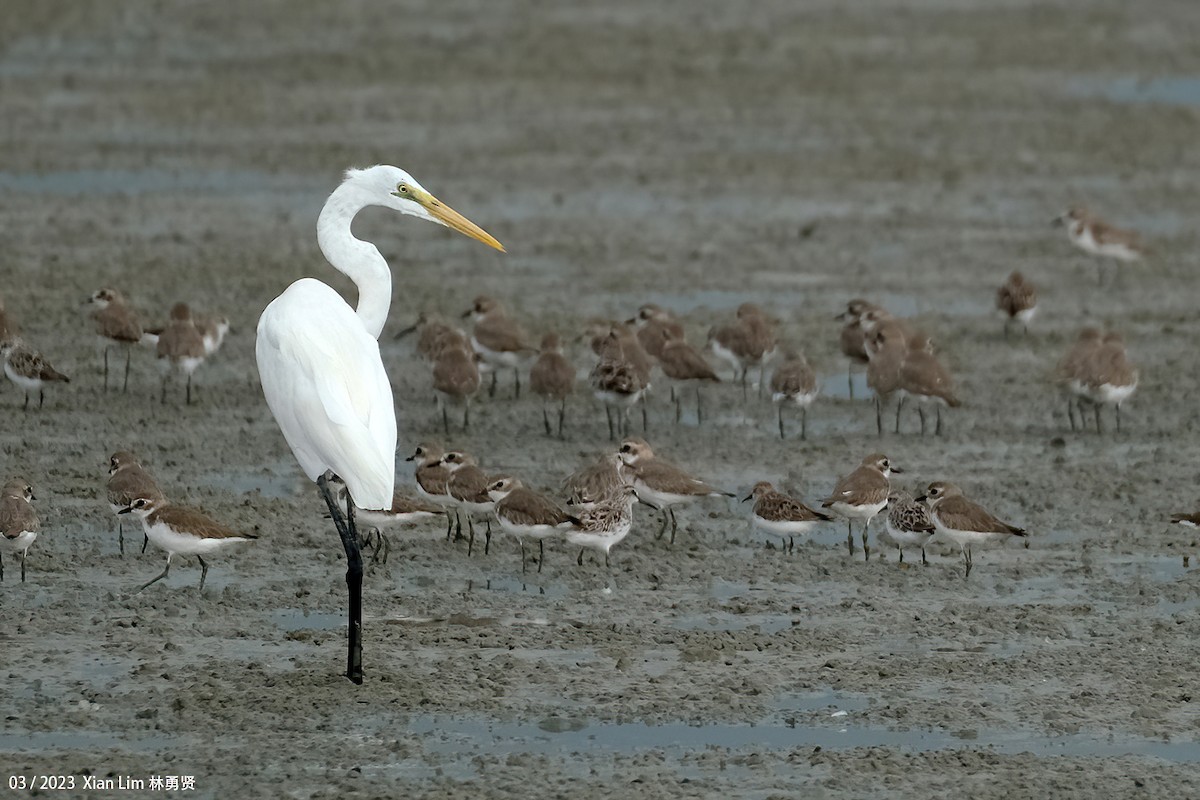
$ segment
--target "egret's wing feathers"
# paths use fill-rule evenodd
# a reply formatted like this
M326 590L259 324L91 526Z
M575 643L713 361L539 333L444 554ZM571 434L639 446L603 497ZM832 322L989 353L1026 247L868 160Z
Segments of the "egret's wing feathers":
M396 443L396 427L391 389L379 355L378 344L344 300L328 286L311 279L301 279L268 306L260 319L256 351L264 393L285 437L309 479L315 480L328 469L344 479L356 504L366 509L387 509L391 504L394 488L394 454Z

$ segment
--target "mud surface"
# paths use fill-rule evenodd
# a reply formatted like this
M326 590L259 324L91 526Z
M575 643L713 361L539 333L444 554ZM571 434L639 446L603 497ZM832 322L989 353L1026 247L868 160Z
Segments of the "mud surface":
M45 528L30 554L26 584L10 555L0 596L4 775L195 776L197 797L732 796L1182 797L1200 795L1195 666L1200 660L1196 536L1164 521L1197 505L1196 302L1200 87L1194 2L1045 2L609 3L581 6L515 2L96 3L10 2L0 17L2 289L10 314L72 383L49 390L44 410L23 413L15 386L0 392L3 473L27 475ZM361 214L355 232L378 244L397 274L390 324L381 339L401 415L401 450L441 432L426 369L394 334L425 308L457 316L480 290L502 297L533 329L575 334L586 316L627 316L647 300L684 314L694 343L745 299L764 304L822 373L826 392L810 413L808 442L778 440L772 407L727 385L708 392L706 424L674 426L664 384L652 396L648 438L663 455L739 493L765 478L815 501L865 454L881 448L904 470L905 489L951 477L994 512L1032 531L1031 545L980 552L967 582L956 552L933 547L928 568L874 540L870 562L847 555L843 527L831 524L786 556L747 529L745 506L714 500L684 510L675 546L655 538L656 518L643 513L609 569L551 542L543 571L522 575L515 542L497 537L487 558L443 539L438 524L393 538L391 556L366 576L366 685L344 680L344 560L334 532L261 399L252 354L259 311L294 278L312 274L353 296L353 286L326 266L314 242L315 215L345 166L395 162L510 247L507 255L378 209ZM848 400L834 314L861 294L917 319L938 341L966 399L941 438L918 436L915 416L879 441L869 402ZM158 403L159 377L151 352L135 352L129 393L102 392L100 351L79 302L100 285L121 287L150 318L178 299L230 316L234 333L197 376L198 404ZM162 569L161 553L118 555L115 522L101 494L109 452L136 449L172 496L263 538L214 562L202 595L193 560L141 595L132 590ZM500 393L476 406L471 434L451 437L485 464L547 489L608 444L602 410L582 390L572 403L565 442L543 437L538 404ZM1117 434L1071 434L1049 370L1085 321L1122 329L1143 377ZM1150 239L1153 257L1098 287L1095 264L1047 222L1073 203L1086 203ZM1042 290L1042 311L1028 336L1005 341L992 307L994 289L1018 266ZM576 341L571 355L584 375L593 357ZM74 796L138 796L142 793L75 790Z

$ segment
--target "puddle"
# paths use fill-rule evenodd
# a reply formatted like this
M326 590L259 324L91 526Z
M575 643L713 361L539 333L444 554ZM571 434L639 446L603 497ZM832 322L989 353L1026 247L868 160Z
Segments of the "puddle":
M1132 736L1081 734L1049 736L1020 731L973 729L952 732L938 729L900 730L854 724L855 702L817 694L812 700L798 699L800 710L817 703L817 711L830 710L830 724L796 724L795 718L773 719L757 724L703 724L671 723L656 725L639 722L601 722L581 717L553 716L530 722L508 722L465 716L411 716L403 727L411 735L420 736L426 753L468 757L481 750L493 756L520 753L549 754L594 753L597 749L622 755L646 751L688 752L715 748L789 751L798 748L847 749L873 747L892 747L913 751L980 749L1009 754L1030 753L1039 756L1096 756L1139 755L1180 763L1200 763L1200 743L1164 741ZM845 716L831 716L845 710Z
M858 401L868 401L873 397L873 393L867 384L866 374L860 367L848 376L846 372L842 372L826 375L820 377L820 393L819 398L829 398L845 400L851 400L850 386L853 382L853 400ZM813 421L811 413L809 423L811 427Z
M268 466L242 471L226 471L206 473L200 476L199 481L214 488L222 489L239 494L255 494L274 499L285 499L300 496L303 486L311 484L302 483L294 464L282 462L274 466Z
M1068 81L1067 88L1071 93L1089 97L1100 97L1114 103L1145 104L1156 104L1192 107L1200 107L1200 76L1168 76L1152 78L1126 75L1106 78L1084 78Z
M342 613L312 611L301 609L280 609L270 614L271 622L284 631L289 632L304 630L332 630L344 628L346 624L346 616Z
M536 583L532 578L528 580L519 578L501 577L482 580L470 579L464 582L460 582L458 591L468 593L481 591L486 592L502 592L535 594L550 597L566 597L569 593L567 587L562 585Z

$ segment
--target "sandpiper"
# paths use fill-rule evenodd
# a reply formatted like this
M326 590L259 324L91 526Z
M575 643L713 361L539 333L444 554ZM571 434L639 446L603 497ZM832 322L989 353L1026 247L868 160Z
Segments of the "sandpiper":
M463 405L463 431L469 430L469 412L471 399L479 390L482 380L479 369L479 354L467 347L447 344L436 357L433 364L432 379L442 416L444 433L449 436L448 405Z
M855 518L864 520L861 536L865 559L869 559L868 533L871 520L886 507L890 490L889 476L894 473L899 474L903 471L893 466L883 453L873 453L864 458L859 467L838 482L830 496L822 502L822 506L847 519L848 525L848 549L852 556L854 551L852 523Z
M417 333L416 352L420 358L429 362L434 361L443 348L449 345L461 345L470 349L470 340L464 332L448 323L439 315L432 312L422 311L413 325L401 330L395 336L396 340L413 332Z
M1024 333L1028 334L1028 326L1037 312L1037 296L1033 285L1027 281L1020 271L1012 271L1005 284L998 289L996 299L996 306L1004 316L1004 336L1008 338L1010 326L1014 321L1021 323Z
M166 499L154 477L144 468L134 454L128 451L123 450L115 452L110 458L106 485L107 499L114 514L118 516L120 554L124 555L123 534L123 517L120 512L131 505L138 497L146 497L162 504L166 504ZM143 543L143 553L148 541L148 536Z
M863 326L863 315L873 309L883 310L878 306L864 299L858 298L849 301L847 310L834 318L844 323L839 340L841 352L848 358L847 374L849 399L854 400L853 369L856 364L864 366L870 361L865 342L866 331Z
M189 306L183 302L174 304L170 312L170 321L159 336L156 347L157 355L164 367L164 375L160 401L165 404L168 383L173 373L178 372L186 376L186 403L190 405L192 376L198 366L204 362L206 353L203 336L194 324Z
M734 368L735 380L740 380L743 390L743 399L746 400L748 371L756 366L760 369L759 392L763 391L766 364L775 352L775 337L774 326L759 306L752 303L744 303L737 309L735 322L712 328L709 333L708 346L713 353L730 364Z
M357 520L367 523L370 527L360 543L363 547L373 547L372 562L379 560L386 564L390 547L385 531L395 528L407 527L420 521L443 515L444 511L441 506L412 495L405 488L395 487L391 505L386 509L365 509L355 504L355 516ZM339 494L344 497L346 490L343 483Z
M1121 431L1121 405L1137 390L1139 374L1128 357L1123 339L1119 333L1111 331L1105 334L1100 344L1093 352L1091 357L1085 361L1079 374L1082 394L1094 407L1097 432L1101 433L1101 408L1105 405L1113 405L1115 412L1117 433Z
M544 563L544 541L547 537L564 531L566 527L578 522L577 518L568 514L543 495L524 486L519 479L512 477L502 477L490 482L486 490L494 504L493 513L502 529L516 537L521 547L523 573L527 570L525 539L536 539L539 547L538 570L540 574Z
M439 506L445 515L447 522L446 536L448 541L453 535L454 516L451 512L456 506L456 501L449 495L448 486L451 471L442 461L444 454L441 445L424 441L418 445L414 453L405 460L414 463L414 477L418 494L426 500Z
M482 359L496 369L509 368L514 371L515 385L515 398L520 396L520 373L537 351L526 343L524 332L516 322L509 318L500 303L490 296L482 295L474 300L472 306L462 316L474 318L475 325L471 341L472 347L481 355ZM488 395L494 397L497 379L494 371Z
M473 515L483 515L486 523L485 544L485 555L490 552L491 525L489 515L495 505L488 493L488 487L492 481L478 466L473 457L460 451L450 451L443 456L442 464L451 472L447 483L447 492L455 503L458 517L456 528L456 537L461 534L461 518L464 514L468 521L468 556L473 553L474 534Z
M1081 207L1073 207L1054 220L1054 224L1066 226L1068 237L1072 244L1090 254L1125 263L1140 261L1144 255L1144 249L1136 232L1117 228L1113 226ZM1103 283L1103 268L1098 267L1098 282Z
M929 339L922 334L911 339L900 369L899 386L902 394L898 403L902 403L905 397L913 397L917 404L922 436L926 431L925 405L932 404L936 411L935 435L942 436L942 407L958 408L961 404L954 390L953 381L950 374L933 353Z
M637 338L648 355L654 358L660 357L663 344L667 340L663 335L663 331L667 331L672 339L685 339L684 326L668 311L653 303L647 303L640 307L636 316L625 324L635 326Z
M818 395L818 387L815 374L803 355L796 350L785 350L782 362L775 370L771 378L772 401L778 406L778 423L780 439L785 439L784 418L784 406L790 404L799 408L801 415L801 439L807 439L807 410Z
M770 482L760 481L754 485L749 495L744 498L742 502L755 500L751 516L752 524L762 530L781 539L787 537L787 545L781 549L789 552L794 550L794 536L808 534L819 522L832 521L833 517L812 509L801 501L776 490Z
M705 383L719 383L720 379L699 351L682 338L676 338L670 329L664 326L659 329L662 340L658 358L660 366L667 378L672 381L672 392L675 404L675 423L679 424L681 416L681 402L682 386L690 384L694 386L696 397L697 423L702 424L702 410L701 385Z
M195 509L165 503L154 497L140 496L120 513L134 513L140 518L147 536L152 543L167 552L166 566L161 574L140 586L136 591L140 592L149 586L168 576L172 557L176 555L196 555L203 570L198 590L203 590L208 568L203 556L233 545L257 539L257 535L237 532Z
M0 581L3 581L3 553L20 553L21 563L21 581L26 582L26 563L28 550L37 538L40 531L40 521L31 503L35 498L32 487L24 478L13 478L4 485L0 499Z
M1081 427L1085 427L1084 412L1084 405L1087 401L1084 382L1090 363L1102 345L1103 335L1099 328L1089 326L1082 329L1073 345L1058 363L1055 370L1055 378L1067 399L1069 423L1072 431L1076 430L1075 414L1078 408Z
M110 288L102 288L95 291L84 304L93 308L91 314L103 348L104 366L104 389L108 389L109 351L114 343L125 350L126 360L123 391L127 391L132 347L142 341L145 332L137 315L120 292Z
M874 395L878 436L883 436L882 418L883 408L892 396L901 389L901 372L908 348L905 332L898 326L888 323L878 325L868 333L866 343L870 359L867 366L867 383ZM895 432L899 432L902 397L897 397Z
M967 499L956 485L941 480L929 484L924 494L916 498L915 502L925 503L930 508L930 516L937 534L959 545L964 557L965 577L969 577L972 566L971 545L1010 539L1014 536L1025 538L1029 535L1025 530L1002 522L979 505Z
M643 401L643 431L646 427L646 413L643 398L650 385L650 366L648 358L636 339L624 326L613 324L603 336L592 338L593 348L598 350L600 360L589 375L594 395L605 406L610 440L614 439L616 429L621 429L623 435L628 431L630 409L639 401ZM616 425L614 428L614 411L616 411Z
M1178 524L1184 527L1192 528L1196 528L1200 527L1200 513L1179 513L1171 515L1170 522L1173 524Z
M201 335L206 356L211 356L219 350L230 329L230 323L227 317L207 313L205 314L197 314L193 317L195 326Z
M543 418L546 436L553 435L547 404L553 402L558 403L558 416L557 435L562 438L567 398L573 390L575 381L575 370L563 354L560 340L558 334L551 332L544 335L541 342L540 354L530 370L530 382L531 390L542 399Z
M900 491L892 491L888 498L888 511L885 521L888 534L897 547L900 563L904 562L904 547L920 547L923 564L927 564L925 544L935 531L928 508L924 503L918 503L907 493Z
M611 566L610 550L628 535L632 527L633 517L632 508L637 499L634 487L622 484L612 496L576 513L573 526L566 531L566 537L569 543L581 547L576 563L582 567L584 551L589 548L604 553L606 567Z
M600 503L617 498L622 495L625 484L620 474L620 466L623 462L617 454L609 452L602 455L596 460L581 467L563 482L563 489L567 497L567 503L573 511L591 508Z
M62 382L66 383L71 380L65 375L59 372L39 353L28 347L21 339L17 338L0 343L0 358L3 358L5 375L24 392L25 399L23 409L28 410L30 392L37 390L39 398L38 409L42 408L44 401L44 386L48 383Z
M642 439L634 437L623 441L618 452L623 464L622 472L624 480L635 488L638 497L641 501L662 512L662 524L657 535L660 539L665 532L669 521L671 529L671 543L674 543L677 526L674 510L674 506L695 501L701 497L714 496L734 497L736 495L716 488L692 476L677 466L656 457L650 446Z

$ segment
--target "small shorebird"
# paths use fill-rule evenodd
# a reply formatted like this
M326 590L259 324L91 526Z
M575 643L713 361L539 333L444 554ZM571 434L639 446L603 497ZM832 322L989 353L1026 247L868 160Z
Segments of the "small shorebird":
M132 347L140 343L145 332L137 315L120 292L110 288L102 288L95 291L84 304L95 308L91 313L103 349L104 365L104 389L108 389L109 351L114 343L124 349L126 357L123 391L127 391Z
M807 439L807 410L818 395L818 387L815 374L803 355L793 350L786 350L782 361L773 373L770 384L773 402L778 406L778 422L780 438L785 439L784 420L784 405L789 404L799 407L801 415L801 439Z
M695 501L702 497L713 496L735 497L734 494L720 490L692 476L677 466L656 457L650 446L642 439L634 437L624 440L618 452L624 466L622 470L623 478L634 487L641 501L662 512L662 524L656 537L661 538L665 532L669 521L671 529L671 543L674 544L677 527L674 506Z
M362 508L355 503L355 515L358 520L367 523L370 527L366 536L360 536L362 546L373 546L372 562L379 560L386 564L390 546L385 535L386 530L408 526L419 521L443 515L444 511L440 506L410 494L404 489L397 487L394 491L391 506L387 509L374 510ZM340 494L343 499L347 491L342 483Z
M28 550L37 538L40 531L40 521L31 503L35 498L31 485L24 478L13 478L4 485L0 499L0 581L3 581L3 553L21 553L21 581L26 582L26 563Z
M889 322L880 324L867 334L867 348L870 358L867 367L867 384L874 394L878 436L883 436L882 418L883 408L892 396L901 389L901 372L908 349L906 335L899 325ZM895 432L899 434L900 416L903 396L897 398Z
M676 338L670 329L664 326L660 328L661 344L658 357L660 367L667 378L672 381L672 393L675 405L675 423L679 424L681 416L681 398L683 385L690 384L695 386L697 419L698 424L702 424L702 412L701 385L706 382L719 383L720 379L699 351L682 338Z
M685 339L684 326L669 312L654 303L641 305L636 316L625 324L635 326L638 340L645 352L653 358L660 358L662 347L666 339L663 335L663 331L669 332L671 339Z
M133 453L122 450L114 453L110 458L106 490L108 503L118 520L120 554L124 556L122 510L128 507L139 497L149 498L160 504L166 504L166 499L155 479L140 463ZM144 541L142 550L144 553L148 537Z
M479 468L473 457L460 451L450 451L443 456L442 464L451 472L447 483L447 492L456 505L458 520L456 527L456 537L461 534L461 518L464 514L468 521L468 556L473 553L474 534L473 515L483 515L486 523L485 544L485 555L490 552L491 525L489 515L495 505L488 493L488 487L493 480Z
M761 481L754 485L749 495L743 501L755 500L751 516L753 525L770 534L782 538L787 536L787 545L781 549L788 552L794 550L794 536L808 534L819 522L832 521L833 517L812 509L801 501L775 490L771 482Z
M615 430L620 429L623 435L628 433L630 408L642 400L643 432L647 424L644 396L650 385L650 362L637 340L624 325L613 323L602 336L592 336L592 346L601 358L589 375L593 390L593 394L605 407L609 430L609 440L615 439ZM614 410L618 412L614 428Z
M980 506L966 498L958 487L948 482L936 481L929 484L925 494L915 498L915 502L925 503L930 508L930 517L937 534L959 545L964 557L965 577L969 577L972 566L971 545L1009 539L1013 536L1027 537L1028 533L1023 529L1004 523Z
M469 430L469 412L471 399L479 390L482 380L479 369L479 354L466 347L447 344L437 356L433 364L432 379L443 421L444 434L449 435L448 411L446 406L453 404L463 406L463 431Z
M863 326L863 317L870 310L884 311L881 307L860 298L849 300L847 310L834 318L844 323L840 336L840 350L848 359L847 371L849 399L854 400L853 369L855 365L865 366L869 360L865 339L867 332Z
M149 586L168 576L172 557L176 555L195 555L202 568L199 590L203 590L208 568L203 556L221 550L228 546L258 539L257 535L236 532L198 510L165 503L154 497L140 496L120 513L134 513L140 518L147 536L151 542L168 553L166 565L161 574L140 586L136 591L140 592Z
M23 409L28 410L30 392L37 390L39 398L38 409L42 408L44 401L44 384L59 382L67 383L71 380L65 375L59 372L39 353L26 346L20 338L0 343L0 358L3 358L5 375L24 392L25 399Z
M475 325L470 345L481 355L482 359L496 370L507 368L514 370L515 386L514 397L520 397L520 373L537 351L527 344L524 332L516 322L509 318L500 303L492 297L481 295L474 300L472 306L462 316L473 317ZM495 396L497 377L494 371L488 396Z
M1117 433L1121 431L1121 406L1137 389L1139 374L1127 355L1123 339L1119 333L1111 332L1106 333L1098 346L1083 364L1079 374L1082 396L1094 406L1097 433L1101 433L1101 408L1105 405L1113 405L1115 412Z
M164 365L164 374L160 402L165 403L168 384L173 372L180 372L186 376L186 404L191 404L191 393L192 375L206 357L206 352L203 337L193 322L190 309L186 303L175 303L170 312L170 319L166 327L159 336L156 347L157 356Z
M632 509L636 499L636 491L631 485L622 485L612 496L576 513L574 525L565 532L568 543L581 547L576 563L582 567L585 549L593 549L604 554L606 567L611 567L610 550L628 535L632 527L633 518Z
M563 489L567 497L567 504L574 510L586 510L598 504L620 497L625 485L620 473L621 458L617 455L609 452L602 455L596 460L581 467L564 481Z
M1037 313L1037 296L1034 286L1026 280L1020 271L1012 271L1005 284L998 289L996 299L996 307L1004 316L1004 336L1008 338L1010 326L1014 321L1021 323L1025 334L1028 334L1028 325Z
M1102 345L1103 335L1099 329L1091 325L1081 330L1076 341L1056 366L1055 379L1067 398L1069 423L1072 431L1076 430L1075 412L1078 408L1080 427L1086 427L1084 416L1087 399L1084 384L1088 366Z
M558 418L557 435L562 438L565 415L566 400L573 390L575 381L575 370L563 354L559 336L552 332L544 335L541 342L540 354L530 370L530 385L532 392L542 398L543 420L547 437L552 435L552 428L547 408L547 403L558 402Z
M538 572L542 571L544 560L544 540L578 521L576 517L568 514L543 495L524 486L519 479L512 477L503 477L490 481L486 491L494 504L493 513L502 529L516 537L520 545L522 557L522 572L527 570L525 539L536 539L539 545Z
M196 329L200 332L206 357L215 354L220 348L230 329L230 324L227 317L214 315L210 314L196 314L193 318Z
M935 531L928 508L925 504L917 502L907 493L900 491L892 491L888 498L888 512L886 518L886 529L890 537L896 544L899 556L899 564L904 562L903 548L907 546L920 547L923 564L927 564L925 544Z
M1200 513L1180 513L1171 515L1170 522L1173 524L1178 524L1184 527L1195 528L1200 527Z
M737 309L735 322L712 328L709 333L708 346L713 353L733 367L735 374L735 380L739 380L743 389L743 399L746 400L748 371L754 367L759 367L759 390L761 395L765 382L765 365L775 353L775 337L774 326L759 306L751 303L744 303Z
M1125 263L1140 261L1144 255L1144 250L1137 232L1116 228L1081 207L1073 207L1054 220L1054 224L1066 226L1069 240L1077 247L1090 254ZM1102 267L1098 267L1098 281L1103 284L1103 274Z
M418 494L426 500L439 506L447 521L446 537L449 541L453 535L454 523L454 516L451 512L456 508L456 502L449 494L448 483L452 471L442 462L444 452L439 444L424 442L417 446L415 452L405 460L414 463L414 477Z
M871 520L887 506L890 489L889 476L894 473L899 474L903 471L891 465L889 460L882 452L867 455L855 470L838 482L830 496L822 502L822 508L828 508L848 521L848 549L852 556L854 551L852 524L854 519L864 520L861 536L865 559L869 559L868 531Z
M461 344L470 350L470 340L465 333L456 327L447 323L439 314L422 311L414 324L398 332L394 338L400 339L414 332L417 334L416 351L419 357L428 362L433 362L445 346Z
M925 436L926 428L925 405L930 404L934 405L936 416L935 435L942 436L942 407L958 408L961 404L954 390L953 381L949 373L933 353L931 341L922 334L910 340L899 374L899 386L901 394L898 404L898 414L905 397L912 397L916 401L921 425L921 434Z

